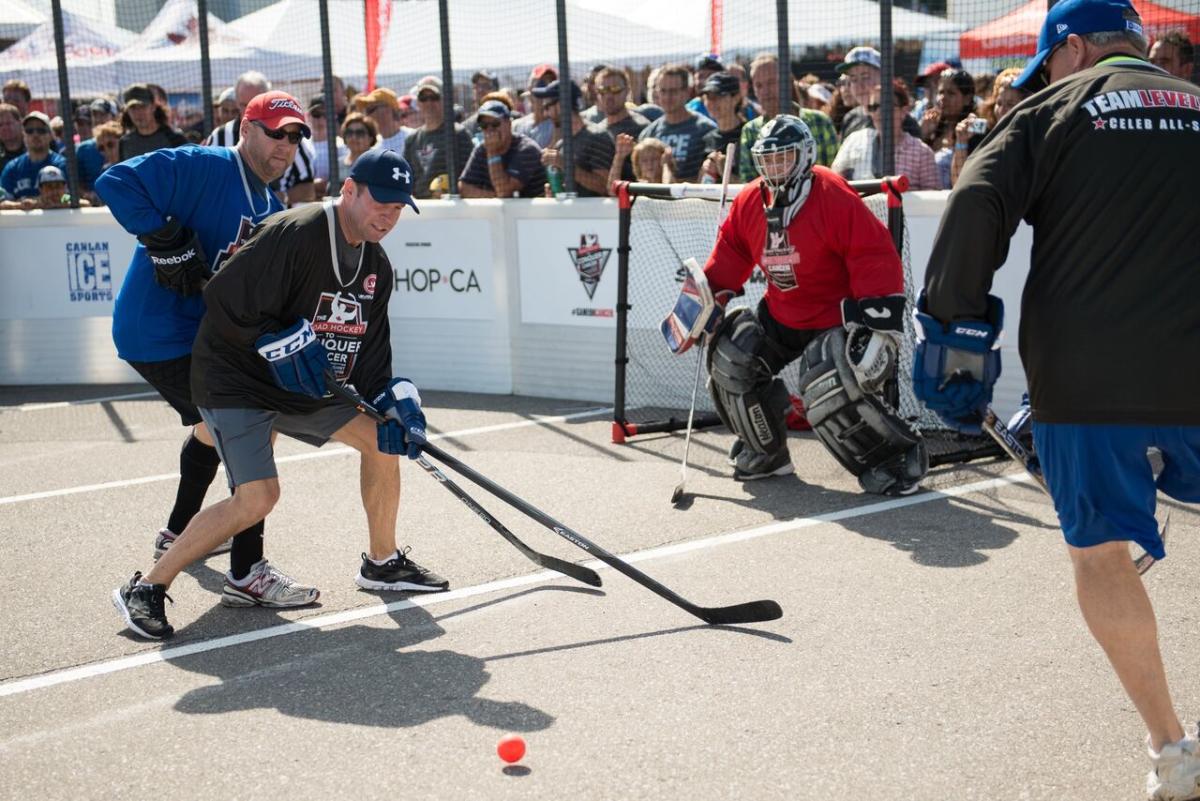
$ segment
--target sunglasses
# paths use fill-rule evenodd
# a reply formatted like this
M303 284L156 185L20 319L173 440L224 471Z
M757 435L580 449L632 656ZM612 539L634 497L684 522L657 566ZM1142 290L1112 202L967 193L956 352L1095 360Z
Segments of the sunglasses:
M323 111L310 111L308 116L312 119L323 119L325 115Z
M383 104L375 104L365 107L364 112L367 115L372 115L382 109L389 108Z
M418 102L435 102L440 100L442 98L440 96L432 93L422 94L417 97Z
M615 95L626 91L626 87L622 86L607 86L609 87L600 86L596 88L596 92L603 95Z
M265 125L258 121L252 121L252 124L260 128L267 137L273 140L280 141L286 139L290 145L297 145L303 137L303 133L298 131L292 132L281 130L274 130L268 129Z
M119 142L116 140L108 140L104 141L98 142L98 147L106 150L118 147Z
M482 130L490 130L499 129L501 126L501 122L498 120L491 122L487 122L479 121L478 127Z
M359 137L370 137L370 132L364 128L348 128L343 134L344 137L352 138Z
M48 135L51 133L49 128L42 127L24 127L24 133L31 135Z

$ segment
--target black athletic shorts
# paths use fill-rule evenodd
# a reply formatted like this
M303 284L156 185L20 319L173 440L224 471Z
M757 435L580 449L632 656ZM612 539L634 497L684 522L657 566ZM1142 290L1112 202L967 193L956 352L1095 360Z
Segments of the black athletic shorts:
M203 421L197 407L192 401L190 382L190 372L191 354L176 359L151 362L128 362L131 366L156 390L169 405L179 413L183 426L193 426Z

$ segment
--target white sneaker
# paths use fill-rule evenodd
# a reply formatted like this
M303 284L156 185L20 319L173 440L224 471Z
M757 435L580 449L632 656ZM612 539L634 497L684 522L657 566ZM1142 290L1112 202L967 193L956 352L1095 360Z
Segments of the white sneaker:
M1200 799L1200 744L1194 736L1188 734L1183 740L1165 745L1157 755L1147 744L1147 748L1153 767L1147 778L1147 798L1151 801L1185 801L1189 799Z
M179 536L166 528L162 528L156 535L154 549L154 560L156 561L164 555L174 543ZM207 556L217 555L230 552L232 545L232 537L214 548Z
M231 573L226 572L220 602L226 607L241 607L260 606L278 608L305 606L316 602L320 594L316 588L299 584L293 579L269 564L267 559L255 563L245 581L235 583Z

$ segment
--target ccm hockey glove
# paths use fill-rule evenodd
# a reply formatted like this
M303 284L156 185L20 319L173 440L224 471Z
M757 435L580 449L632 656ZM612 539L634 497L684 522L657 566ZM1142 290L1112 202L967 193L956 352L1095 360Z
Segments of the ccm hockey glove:
M155 281L161 286L185 297L200 293L212 274L204 253L195 233L182 227L177 220L172 219L158 229L138 237L139 241L143 244L154 268Z
M324 345L317 340L308 320L301 319L284 331L259 337L255 344L258 353L268 362L272 376L278 385L286 391L310 396L318 399L324 397L326 390L325 371L332 368Z
M998 342L1003 322L1003 303L997 296L988 295L988 320L958 320L945 324L928 314L925 293L921 292L915 313L918 341L913 366L913 384L916 397L948 424L965 433L980 433L983 412L992 400L993 387L1001 372L1001 359Z
M422 448L426 443L426 421L420 405L421 401L419 393L414 384L405 378L393 378L386 389L374 398L372 405L387 418L386 422L377 424L377 443L380 451L394 455L406 454L410 460L420 458Z

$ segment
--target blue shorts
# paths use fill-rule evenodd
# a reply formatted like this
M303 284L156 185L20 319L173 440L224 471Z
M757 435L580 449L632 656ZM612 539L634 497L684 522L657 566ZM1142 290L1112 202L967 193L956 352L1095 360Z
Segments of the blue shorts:
M1112 541L1134 541L1158 561L1166 556L1154 515L1157 489L1180 502L1200 502L1200 427L1033 423L1034 445L1067 542L1081 548ZM1156 481L1146 454L1151 447L1161 451L1164 467Z

